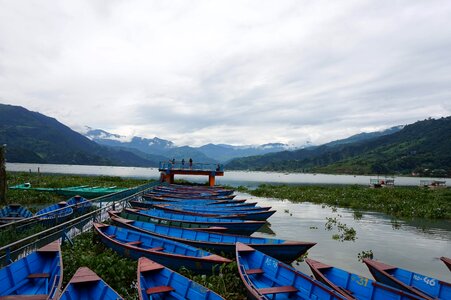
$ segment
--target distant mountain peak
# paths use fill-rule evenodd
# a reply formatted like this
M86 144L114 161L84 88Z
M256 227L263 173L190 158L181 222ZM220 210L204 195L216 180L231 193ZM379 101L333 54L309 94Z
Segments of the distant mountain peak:
M88 126L85 126L84 131L85 132L79 132L81 133L91 140L95 141L98 140L110 140L117 141L122 143L131 141L133 137L129 137L116 134L113 134L103 130L99 129L94 129Z

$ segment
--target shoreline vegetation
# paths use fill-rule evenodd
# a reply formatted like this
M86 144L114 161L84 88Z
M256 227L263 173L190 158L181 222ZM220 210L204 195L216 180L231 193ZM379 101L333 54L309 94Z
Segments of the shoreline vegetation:
M57 188L86 185L93 186L100 186L104 187L115 186L118 188L129 188L144 184L153 180L123 178L116 176L97 176L81 175L59 174L33 173L23 172L7 172L7 183L8 187L25 183L30 183L32 187ZM6 195L7 203L16 203L24 205L31 205L31 211L34 212L33 205L41 205L55 203L66 199L67 197L62 196L49 192L42 192L31 190L27 191L21 190L14 190L8 189Z
M349 208L355 211L368 211L381 212L396 218L400 218L451 219L451 189L447 188L441 189L431 189L415 187L405 187L383 188L374 189L365 186L351 185L273 185L263 184L255 189L251 189L244 187L239 187L238 190L259 197L275 198L282 200L288 200L295 203L304 202L308 202L336 207Z

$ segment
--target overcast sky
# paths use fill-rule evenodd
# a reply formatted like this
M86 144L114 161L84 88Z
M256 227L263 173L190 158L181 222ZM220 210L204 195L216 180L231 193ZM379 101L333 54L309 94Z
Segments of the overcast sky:
M254 144L281 142L298 145L308 140L318 144L364 131L372 131L427 118L451 115L451 1L363 1L280 1L213 1L147 1L94 1L19 1L0 1L0 103L20 105L53 117L77 130L86 125L120 134L169 139L180 145L199 145L207 143Z

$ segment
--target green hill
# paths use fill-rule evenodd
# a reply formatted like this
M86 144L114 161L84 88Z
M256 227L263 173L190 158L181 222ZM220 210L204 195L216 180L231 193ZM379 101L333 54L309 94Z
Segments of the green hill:
M405 126L403 129L391 134L362 141L344 144L333 144L293 151L287 151L232 160L226 167L230 169L242 169L272 171L286 171L360 174L389 173L410 174L414 172L422 175L451 176L451 117L437 119L429 119Z
M36 112L32 112L22 107L9 105L0 104L0 144L7 144L6 158L8 162L37 163L74 164L101 165L157 166L159 162L144 159L130 152L124 150L105 147L99 145L54 119Z

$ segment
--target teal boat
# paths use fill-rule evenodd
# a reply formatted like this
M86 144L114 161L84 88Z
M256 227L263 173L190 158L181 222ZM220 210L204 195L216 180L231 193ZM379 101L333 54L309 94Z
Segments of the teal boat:
M116 188L116 186L108 187L104 187L96 186L92 187L87 185L82 186L78 186L59 188L48 188L32 187L30 183L24 183L26 184L21 184L10 187L8 189L19 190L32 190L44 192L48 192L55 193L67 197L72 197L78 195L82 197L89 198L94 198L114 193L121 192L127 190L127 188Z

